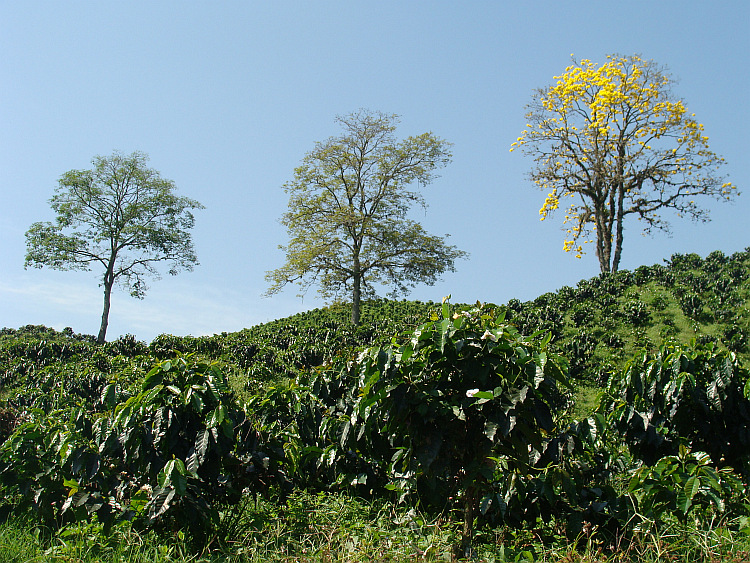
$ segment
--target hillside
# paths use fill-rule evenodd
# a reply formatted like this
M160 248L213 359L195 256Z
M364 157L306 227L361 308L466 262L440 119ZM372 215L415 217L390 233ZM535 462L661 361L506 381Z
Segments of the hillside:
M97 558L115 544L119 550L148 538L143 550L179 549L182 559L205 561L229 555L235 561L294 560L351 560L351 550L360 547L384 560L447 560L476 546L482 560L659 561L665 547L692 562L726 560L729 553L743 558L750 548L750 505L746 502L750 469L750 374L749 363L750 249L733 255L674 255L663 264L598 276L524 303L517 300L498 305L375 300L365 304L360 327L349 324L349 308L341 303L235 332L202 337L161 335L148 344L129 335L99 346L91 336L34 325L0 331L0 534L9 533L20 546L25 528L38 529L36 552L69 551L72 537ZM336 514L323 536L313 534L327 514ZM332 537L341 538L335 558L329 553Z
M727 256L718 250L703 258L695 254L674 255L664 263L582 280L574 287L564 287L527 302L515 300L499 305L523 335L541 330L551 332L551 347L569 359L571 378L590 384L603 384L612 370L622 365L637 349L654 348L671 339L687 345L693 338L702 343L713 341L748 360L748 336L750 332L750 249ZM346 303L309 311L235 332L202 337L160 335L148 344L127 335L97 348L93 336L75 334L69 330L59 332L40 325L0 330L0 379L6 391L24 377L53 362L85 364L90 371L98 371L104 376L111 372L114 357L130 358L150 354L161 360L176 351L183 353L193 352L234 365L256 380L265 381L294 376L302 369L320 364L334 355L365 346L389 343L392 338L430 319L439 310L439 304L431 302L378 300L364 303L361 326L353 327L348 321L350 310Z

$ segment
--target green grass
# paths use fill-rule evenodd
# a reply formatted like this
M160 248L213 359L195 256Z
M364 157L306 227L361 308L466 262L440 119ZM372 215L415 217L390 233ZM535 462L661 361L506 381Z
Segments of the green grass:
M575 389L573 399L573 405L570 411L569 418L572 420L582 420L590 416L598 406L603 390L597 386L584 383L580 383Z
M123 524L106 537L97 523L82 523L53 533L35 527L29 519L13 518L0 525L0 562L155 563L190 562L272 563L311 562L448 561L455 560L452 550L460 533L459 524L448 515L427 516L416 510L382 501L368 501L339 494L313 494L297 492L281 505L251 498L242 506L224 515L223 523L207 547L199 550L181 533L140 533ZM602 539L581 537L578 542L565 539L553 526L540 523L536 529L479 528L474 545L474 560L491 562L636 563L678 562L691 563L750 562L750 538L725 526L668 523L657 530L645 530L628 539L620 537Z

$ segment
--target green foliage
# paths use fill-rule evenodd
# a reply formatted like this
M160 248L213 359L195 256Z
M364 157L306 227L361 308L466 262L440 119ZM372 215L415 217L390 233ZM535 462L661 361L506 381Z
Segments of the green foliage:
M642 326L648 323L650 316L647 305L641 301L629 301L624 304L622 308L622 315L625 322L633 326Z
M641 348L671 337L685 346L694 338L704 336L719 337L719 343L736 352L742 360L748 359L747 342L750 325L743 312L750 294L748 252L744 251L727 256L717 252L702 260L696 255L674 255L666 265L643 266L635 270L600 275L525 303L512 299L505 306L507 320L525 335L542 329L551 335L549 348L568 357L571 367L570 377L602 385L612 367L620 367ZM362 301L361 327L350 327L351 305L337 304L253 327L236 333L225 333L199 338L162 335L152 341L146 352L164 360L176 352L201 354L239 368L250 380L248 390L255 390L265 382L293 378L308 368L320 365L342 352L368 346L388 344L393 336L407 327L416 327L440 306L433 303L387 300ZM60 333L48 328L38 334L28 331L4 329L5 335L0 332L0 375L8 385L23 383L24 374L65 359L51 349L39 357L26 351L45 341L66 348L69 362L78 364L87 362L104 373L115 372L108 359L98 356L99 366L93 365L94 353L88 346L92 337ZM695 294L704 305L702 315L697 320L685 315L679 299L690 291L695 279L704 279L709 273L716 283ZM144 346L123 336L126 343L112 342L127 359ZM105 348L103 354L110 359L116 350ZM700 272L705 262L712 272Z
M3 485L17 491L19 507L33 507L40 517L48 523L79 520L95 513L100 521L109 525L115 520L137 518L153 526L171 520L199 531L217 521L217 503L237 503L244 488L266 493L274 483L281 488L286 481L281 466L283 454L277 445L268 443L261 447L259 434L253 427L244 410L233 398L217 365L186 357L161 362L148 373L138 394L118 403L117 383L111 383L102 388L100 400L108 409L98 416L78 408L49 412L35 409L25 412L26 419L0 447L0 477Z
M550 335L521 336L514 327L504 322L504 315L491 305L455 311L444 301L441 318L418 327L400 347L372 348L362 351L355 361L332 367L330 374L322 374L328 384L333 380L344 381L351 390L344 399L352 404L350 411L336 415L337 426L332 434L337 436L341 449L371 460L386 471L391 482L388 486L403 500L407 495L416 494L429 505L443 507L450 504L450 498L462 498L465 523L464 544L467 549L471 538L474 514L487 512L494 496L490 494L496 471L528 473L533 463L533 452L542 452L547 436L556 429L552 408L562 399L558 385L567 386L564 368L560 359L545 350ZM368 475L360 476L367 483Z
M750 293L746 278L750 266L747 250L730 256L715 251L704 260L697 255L674 255L666 265L643 266L632 272L620 271L580 281L575 288L567 287L525 303L513 299L507 304L508 318L523 333L529 334L538 329L548 330L552 336L550 348L568 357L571 367L571 378L602 384L606 382L606 372L612 366L623 367L627 360L644 348L653 348L654 344L670 337L686 346L692 339L711 338L740 355L741 360L748 359L746 345L749 327L744 312Z
M280 220L289 233L289 243L281 248L286 254L285 265L268 273L269 294L279 292L287 283L299 283L304 289L317 284L320 294L329 299L351 294L353 324L359 324L360 300L375 297L378 284L392 288L392 295L404 294L417 284L433 284L438 276L454 269L454 262L467 254L446 243L444 238L428 234L421 225L408 217L409 208L414 204L425 206L423 197L413 186L425 187L435 176L435 171L450 161L449 143L430 133L397 141L394 135L399 116L362 110L336 119L343 129L342 135L318 144L295 170L294 179L283 187L289 196L289 210Z
M681 444L688 444L691 451L704 451L709 454L714 464L727 464L747 475L750 468L750 401L748 397L748 371L739 362L733 353L719 350L712 343L685 347L672 343L664 344L655 355L645 351L629 362L622 374L613 376L601 407L602 411L607 413L612 424L622 435L635 456L651 466L666 455L677 455Z
M717 470L707 453L690 451L684 444L679 447L678 455L664 456L652 466L644 465L635 470L629 480L627 494L633 505L636 527L662 521L666 515L674 515L684 523L690 517L705 519L710 518L711 513L725 514L729 503L738 505L743 502L745 490L741 481L728 466Z
M424 512L396 518L410 528L427 516L448 525L447 535L411 538L422 552L438 554L428 544L460 542L465 555L473 532L475 547L496 558L521 556L529 543L508 547L502 556L482 543L534 537L548 545L642 547L675 529L692 529L708 543L712 522L733 534L748 528L745 483L749 470L747 341L748 251L731 255L675 255L667 265L601 275L524 303L514 299L500 307L375 300L363 302L361 326L350 325L351 306L341 303L240 331L199 338L161 335L148 345L128 336L100 346L89 336L37 326L0 330L0 367L4 400L0 409L0 482L4 495L3 515L28 514L65 534L69 546L83 538L151 528L169 535L187 533L197 550L207 546L237 555L241 536L254 548L301 554L303 528L311 523L299 510L310 510L327 519L326 508L309 500L359 497L396 511L387 499L404 499ZM357 546L381 550L382 546L348 516L340 524L359 539L337 544L340 555ZM699 296L704 310L693 318L686 316L679 299L687 295ZM189 547L169 544L163 552L187 559ZM268 523L295 535L292 543L269 532ZM574 380L576 395L571 396L564 374ZM650 343L672 338L656 350Z
M165 261L171 262L169 274L175 274L182 269L191 270L197 259L194 252L190 231L195 224L191 209L203 208L197 201L175 195L176 186L173 181L162 179L157 171L147 168L148 156L137 151L126 157L116 152L108 157L97 156L92 161L92 170L71 170L62 175L50 204L56 215L55 222L39 222L32 224L26 234L27 248L25 266L88 271L94 266L103 266L104 308L101 327L96 341L105 342L112 286L117 283L126 287L132 296L141 298L147 289L145 277L158 274L154 264Z

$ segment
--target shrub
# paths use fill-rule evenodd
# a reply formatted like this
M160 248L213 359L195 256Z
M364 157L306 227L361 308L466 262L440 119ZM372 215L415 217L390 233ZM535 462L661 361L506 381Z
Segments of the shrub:
M31 507L47 525L87 519L96 514L100 522L110 525L116 520L135 518L148 525L160 526L168 522L192 528L195 533L202 533L217 521L217 504L239 502L243 488L267 493L273 483L282 488L286 479L281 466L283 454L280 445L272 441L261 444L261 437L231 393L217 364L204 362L189 356L160 362L148 373L138 394L118 403L119 394L116 382L105 385L99 398L107 411L98 415L76 408L48 412L33 408L24 414L24 421L0 447L0 482L11 491L18 493L18 508Z
M502 501L493 490L496 467L506 472L529 473L534 462L530 451L543 452L547 434L556 427L551 408L560 400L559 384L568 385L562 363L545 349L550 337L540 334L525 338L492 306L483 306L463 311L454 311L444 302L442 319L419 326L401 348L371 348L322 376L331 381L347 382L352 390L347 399L351 404L350 415L326 421L338 445L322 453L322 457L334 455L337 448L358 453L386 465L391 481L389 487L403 497L416 492L423 501L439 507L450 505L449 498L460 498L464 515L463 552L472 537L475 514L486 514L491 509L503 512Z
M709 454L714 464L728 465L747 475L750 468L750 387L747 370L733 353L720 350L711 342L701 344L694 341L691 347L685 347L673 342L665 344L655 353L644 351L631 360L623 371L612 375L600 409L607 414L615 429L620 432L635 457L650 466L666 455L678 455L680 444L687 444L691 452L705 451Z
M643 326L649 322L651 318L651 316L647 306L641 300L632 300L623 304L620 314L624 321L625 322L633 326L638 327Z

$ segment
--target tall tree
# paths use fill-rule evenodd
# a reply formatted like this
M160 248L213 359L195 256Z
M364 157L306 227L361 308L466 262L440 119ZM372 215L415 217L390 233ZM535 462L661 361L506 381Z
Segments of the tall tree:
M180 269L192 270L197 261L190 232L194 224L194 217L190 210L204 208L198 201L175 195L176 187L173 181L163 179L157 171L147 167L148 156L138 151L126 156L116 152L107 157L95 156L92 170L71 170L62 175L50 204L57 215L55 222L39 222L32 224L26 234L27 248L25 267L49 267L61 270L90 270L96 265L103 269L104 306L97 342L105 342L113 285L122 284L135 298L143 298L147 289L143 279L149 275L159 278L156 262L170 262L169 274L176 275Z
M534 157L536 164L529 177L548 195L540 211L542 221L564 201L568 206L564 222L567 235L563 250L575 252L579 259L584 250L581 243L596 241L596 252L602 272L617 272L621 257L625 218L631 214L642 222L644 231L649 233L656 229L669 232L670 225L663 215L666 209L702 222L708 220L708 212L695 203L699 195L729 201L737 189L716 172L725 161L710 150L703 128L687 110L683 101L673 97L671 90L674 81L665 70L652 61L635 56L609 55L606 63L599 66L586 59L572 63L552 86L539 90L527 108L527 127L510 149L522 147L525 153Z
M375 295L375 285L382 284L393 288L393 294L406 293L418 283L433 284L438 276L446 271L453 271L455 259L465 257L466 253L446 244L444 238L427 234L420 224L408 218L407 213L412 205L427 205L417 188L427 186L435 177L435 171L450 161L449 143L428 132L398 142L394 135L399 116L362 110L336 119L343 129L343 134L316 145L295 170L294 180L283 186L289 197L289 210L280 221L288 230L290 242L280 248L286 252L286 264L265 275L270 284L268 295L277 292L288 283L299 283L305 290L316 283L323 298L336 297L351 292L352 306L351 323L359 324L361 298Z

